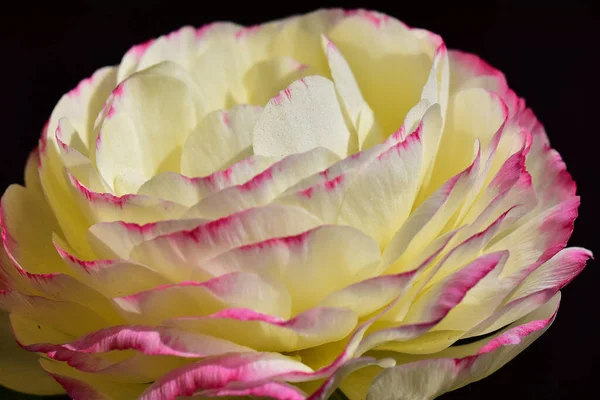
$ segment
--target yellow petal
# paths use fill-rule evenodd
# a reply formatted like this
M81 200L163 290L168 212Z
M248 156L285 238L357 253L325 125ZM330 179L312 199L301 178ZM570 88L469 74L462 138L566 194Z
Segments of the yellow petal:
M7 313L0 311L0 369L3 371L0 375L0 385L16 391L36 395L49 395L62 394L65 392L56 381L41 368L38 361L40 357L35 353L31 353L25 350L18 345L12 333Z

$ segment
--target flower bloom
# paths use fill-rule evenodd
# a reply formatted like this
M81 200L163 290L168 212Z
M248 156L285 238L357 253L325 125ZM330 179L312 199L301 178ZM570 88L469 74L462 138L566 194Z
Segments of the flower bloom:
M579 205L575 184L530 108L508 87L504 75L474 55L448 50L439 36L372 11L325 10L249 28L221 22L197 29L187 27L128 50L119 66L102 68L60 99L25 169L25 186L11 185L1 199L0 307L6 311L3 336L11 328L18 346L3 338L0 383L15 389L41 394L66 392L75 399L174 399L178 397L254 396L281 399L327 399L338 387L349 399L429 399L490 375L545 332L556 316L561 289L583 269L591 253L582 248L565 248Z

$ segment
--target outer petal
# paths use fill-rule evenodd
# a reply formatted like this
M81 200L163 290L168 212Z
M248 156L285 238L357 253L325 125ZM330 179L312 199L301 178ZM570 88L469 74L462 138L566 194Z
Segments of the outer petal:
M428 359L404 364L385 370L376 377L368 393L367 399L380 400L393 399L428 400L448 391L457 389L467 384L484 378L503 366L523 350L542 334L551 324L555 318L560 296L557 295L543 307L523 319L518 321L502 333L483 344L479 343L468 345L466 349L448 350L447 355L440 353L440 358ZM455 351L463 354L450 358L442 358L451 354ZM470 349L475 350L469 354Z
M47 374L43 371L38 362L39 358L37 354L27 352L18 345L12 333L7 313L0 311L0 368L2 372L0 375L0 385L4 386L17 391L37 395L51 395L64 393L64 390Z
M364 99L350 67L342 55L333 42L326 37L322 35L322 43L328 62L330 71L342 104L345 108L346 114L350 121L356 132L358 143L352 144L359 150L373 145L382 142L384 138L380 127L374 116L373 112Z
M53 247L50 239L53 232L62 233L57 221L45 198L36 169L39 159L36 153L32 153L27 163L26 174L26 187L13 184L6 189L0 201L0 229L2 233L2 240L7 253L22 267L31 273L41 273L65 271L64 265Z

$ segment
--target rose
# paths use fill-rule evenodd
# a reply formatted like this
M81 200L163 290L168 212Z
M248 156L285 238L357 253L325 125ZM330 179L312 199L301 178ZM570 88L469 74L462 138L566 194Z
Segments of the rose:
M489 375L511 359L546 330L556 315L561 288L580 272L591 253L579 248L565 248L579 205L575 185L532 112L508 87L503 75L473 55L447 50L440 37L375 12L327 10L250 28L218 23L196 30L188 27L129 50L118 67L103 68L60 99L26 168L25 187L12 185L1 198L1 305L9 314L10 326L28 358L9 346L5 352L16 371L32 371L0 376L0 382L18 390L40 393L61 392L52 377L74 398L168 399L196 394L202 397L255 395L284 399L327 398L338 386L350 399L429 399ZM34 365L36 352L48 379Z

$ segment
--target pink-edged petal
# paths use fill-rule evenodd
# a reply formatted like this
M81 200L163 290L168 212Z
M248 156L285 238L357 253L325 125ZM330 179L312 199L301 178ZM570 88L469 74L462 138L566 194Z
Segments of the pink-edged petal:
M139 324L157 325L169 318L204 316L218 312L230 307L245 307L263 313L284 318L289 317L291 307L289 294L284 286L275 281L270 281L256 274L241 272L235 272L202 282L184 282L172 285L154 287L149 290L127 296L113 299L122 315L129 321Z
M221 218L227 215L250 208L266 205L290 187L302 180L325 169L338 160L336 155L327 149L320 147L302 153L289 155L246 182L242 184L230 187L206 197L196 205L186 212L185 217Z
M421 335L426 333L445 319L454 308L459 306L468 293L490 273L495 269L502 266L507 254L498 252L482 256L443 280L427 289L415 299L415 293L413 292L403 298L380 323L376 323L378 330L369 335L361 345L362 353L376 347L409 353L435 352L447 347L454 341L459 339L460 335L455 332L449 335L443 340L432 340L428 343L414 342ZM402 323L393 322L394 319Z
M164 284L169 281L163 276L157 272L143 265L124 260L114 259L102 259L86 261L74 256L65 243L60 243L55 239L55 246L60 255L70 268L72 273L78 281L88 286L86 289L93 293L91 287L95 289L107 298L118 296L123 296L152 288ZM129 278L135 275L135 281Z
M563 202L566 202L574 198L576 193L576 185L568 171L559 153L555 150L551 148L546 135L541 126L534 129L532 133L533 140L529 157L527 159L527 168L531 174L535 191L539 199L539 205L540 209L547 209Z
M134 325L121 325L98 330L73 341L61 344L43 343L38 343L23 345L27 350L49 354L54 360L70 362L78 369L93 371L98 370L97 366L91 366L88 361L98 354L118 350L135 350L146 355L163 356L174 356L186 358L193 358L208 357L233 352L253 352L254 350L223 339L172 327L158 327ZM90 354L88 359L79 357L83 354Z
M478 199L465 214L462 223L466 224L459 237L465 238L483 229L485 225L497 220L502 215L510 211L504 218L503 224L508 227L533 210L536 206L538 201L533 188L531 176L525 168L525 155L522 151L514 154L507 159L483 191Z
M551 325L556 315L560 296L556 296L543 307L514 324L508 329L490 339L438 353L436 358L427 358L420 361L407 362L382 371L373 381L366 398L379 400L396 399L398 395L417 400L427 400L438 396L445 392L457 389L470 383L484 378L503 366L539 337Z
M67 144L74 144L75 140L79 143L73 147L80 151L84 156L88 156L90 151L94 148L95 141L94 132L94 124L97 116L102 108L105 101L117 84L117 67L104 67L94 72L94 74L80 82L76 87L63 96L53 110L44 139L48 140L48 144L59 151L59 145L55 138L55 133L61 118L68 118L78 136Z
M177 219L151 222L144 224L129 223L120 221L98 223L89 228L87 238L97 258L116 259L129 259L132 250L138 245L146 241L149 241L160 236L180 231L187 231L195 229L209 221L207 219ZM65 250L67 246L58 246Z
M87 187L95 191L104 192L109 191L110 187L106 183L99 174L95 166L87 156L88 152L75 129L67 118L60 118L55 134L55 139L58 144L62 163L65 169L74 176Z
M450 311L460 303L470 290L474 287L491 272L495 269L503 266L508 255L504 252L498 252L480 256L467 265L461 268L438 283L434 284L425 290L411 306L407 314L403 320L403 323L411 323L437 321L447 316Z
M4 248L12 260L27 272L38 273L65 272L65 266L56 252L52 247L51 237L53 232L62 233L57 220L45 198L36 169L39 160L38 156L34 151L28 159L26 169L26 187L14 184L9 186L0 199L0 229Z
M384 307L392 302L396 297L401 296L416 276L417 271L409 271L404 273L374 277L351 285L330 294L318 304L321 307L343 307L355 311L359 317L364 317Z
M138 244L131 253L131 259L145 264L175 280L190 280L193 269L207 260L233 248L274 238L295 235L319 225L319 221L301 208L276 205L270 205L243 211L224 218L205 223L192 229L172 232ZM193 280L203 280L194 276Z
M251 388L253 383L263 382L274 376L294 372L312 372L307 366L288 357L275 353L262 353L246 354L242 353L210 358L205 359L173 371L155 382L140 396L140 400L167 399L174 399L180 396L190 396L202 391L225 389L227 385L234 382L238 384L248 384Z
M79 398L83 398L91 400L104 400L107 398L90 385L82 381L72 378L57 374L49 374L66 392L71 398L75 399Z
M574 247L564 249L542 264L530 273L511 295L508 301L512 301L516 299L530 295L539 291L550 289L557 291L561 289L574 279L583 269L588 261L592 256L591 251L581 248Z
M358 174L347 188L338 216L337 223L353 226L372 236L382 247L386 245L408 217L419 188L423 152L421 134L421 129L418 129L402 142L385 151L376 158Z
M451 248L440 262L437 267L423 287L426 289L437 283L449 275L456 272L465 265L485 253L484 250L489 243L498 235L502 233L502 229L506 218L510 213L511 209L503 214L491 224L481 231L469 237L455 246ZM453 239L460 239L460 229ZM505 260L501 263L504 265Z
M323 344L340 340L347 336L356 327L357 317L353 311L341 308L325 308L312 309L299 314L287 321L283 319L263 314L247 309L228 309L206 317L172 319L164 323L186 330L225 339L259 351L290 352L318 346Z
M91 285L87 285L74 277L64 273L36 274L30 273L22 269L18 263L9 260L3 249L0 249L0 281L2 280L3 275L11 280L6 282L7 290L14 290L25 295L30 295L58 302L66 302L80 304L93 310L98 310L98 313L110 321L118 321L118 317L114 312L107 298ZM0 282L0 290L3 284Z
M191 78L187 72L174 63L158 65L132 76L120 83L107 101L105 109L98 122L95 155L95 163L101 176L116 194L135 193L143 183L158 172L178 170L182 146L188 134L198 123L199 116L204 113L195 96L199 89L189 85Z
M564 248L573 230L574 221L577 216L577 211L580 201L578 196L573 198L535 215L505 236L492 242L487 246L486 251L496 251L510 248L511 255L506 265L504 274L513 274L535 263L540 263L549 259L559 251Z
M177 218L183 214L186 208L176 203L141 195L129 194L120 196L116 196L110 193L103 193L95 192L85 186L71 173L67 172L67 177L72 197L74 198L87 220L88 227L96 223L102 222L121 221L140 224L166 219Z
M175 172L164 172L155 176L143 184L137 194L149 196L181 204L187 207L191 207L199 202L204 198L212 194L232 186L243 184L254 177L258 175L270 166L275 161L267 157L253 155L238 162L224 169L203 177L188 177Z
M172 61L177 63L188 69L193 61L198 51L201 51L202 45L200 42L201 36L196 34L196 30L192 27L188 26L184 27L155 39L151 39L145 42L132 46L124 55L119 65L118 78L118 82L122 81L135 72L156 64L166 61Z
M331 292L373 276L380 259L379 247L376 242L358 230L347 226L328 225L318 227L297 235L277 238L237 248L222 254L211 260L198 265L192 276L196 280L206 276L218 276L229 272L242 271L256 273L281 282L288 288L292 301L292 314L310 309ZM337 253L330 249L340 249ZM334 265L335 269L327 267Z
M441 138L429 186L424 195L431 193L450 178L467 167L472 160L473 144L477 139L481 144L481 148L485 151L497 132L503 125L508 117L508 112L503 102L496 94L480 88L473 88L459 91L450 96L444 131ZM483 156L482 166L486 165L487 157Z
M241 397L246 396L279 400L302 400L306 399L306 395L299 389L295 386L280 382L268 382L240 389L230 388L202 391L192 398L196 399L200 398Z
M577 248L565 248L541 265L534 265L522 272L507 278L519 284L505 300L502 306L486 319L469 331L465 337L483 335L501 328L531 312L545 303L580 273L584 268L588 259L592 257L591 252L585 249Z
M465 196L472 188L477 177L479 170L481 156L478 150L475 158L470 166L449 180L417 207L400 229L396 232L383 254L384 264L388 274L402 272L416 268L430 253L426 251L424 256L422 251L431 245L431 238L438 236L444 237L452 233L443 231L448 222L460 207Z

